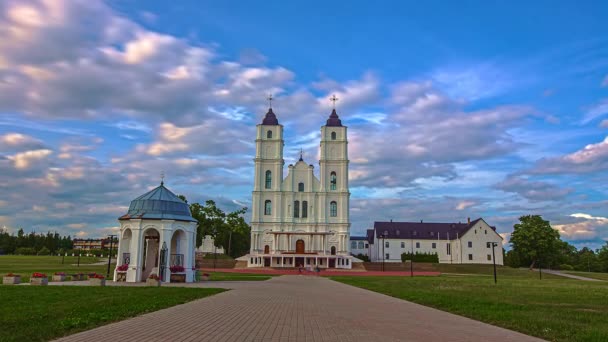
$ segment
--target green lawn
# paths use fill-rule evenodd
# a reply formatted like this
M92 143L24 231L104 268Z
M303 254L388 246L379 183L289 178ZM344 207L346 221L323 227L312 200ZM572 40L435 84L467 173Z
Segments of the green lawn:
M273 277L270 275L237 273L217 272L205 272L210 274L210 280L213 281L261 281L269 279Z
M0 257L0 283L3 276L10 272L22 275L22 282L28 282L31 274L35 272L46 273L50 278L54 272L64 272L68 275L76 273L83 273L85 274L94 272L106 275L107 269L107 264L103 265L89 265L92 263L103 262L107 262L107 258L85 257L80 257L80 266L76 266L78 261L78 257L64 257L62 265L62 257L58 256L22 256L4 255ZM111 266L111 276L114 269L114 263Z
M95 287L61 286L32 287L28 286L0 286L0 297L2 301L0 308L0 341L46 341L63 336L145 313L176 305L225 291L221 289L154 287Z
M502 269L496 286L492 278L479 271L476 275L462 276L443 275L438 277L335 277L330 278L341 282L443 310L552 341L608 341L608 286L603 283L586 282L547 275L543 275L543 281L538 280L537 273L524 270Z

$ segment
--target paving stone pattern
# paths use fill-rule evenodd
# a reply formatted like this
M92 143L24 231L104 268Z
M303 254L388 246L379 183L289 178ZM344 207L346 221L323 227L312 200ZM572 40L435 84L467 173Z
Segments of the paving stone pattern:
M196 286L233 288L232 290L213 296L97 328L60 339L60 341L268 341L482 341L542 341L536 338L416 304L343 284L321 277L299 276L279 276L267 281L251 282L223 282L196 284Z

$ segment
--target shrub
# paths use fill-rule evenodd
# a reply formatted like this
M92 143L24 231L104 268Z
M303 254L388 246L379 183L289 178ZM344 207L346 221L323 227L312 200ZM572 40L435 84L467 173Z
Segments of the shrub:
M437 263L439 262L438 254L434 253L418 253L413 254L413 258L412 258L412 254L406 252L401 255L401 259L404 263L407 260L411 260L413 259L414 262Z
M38 251L37 255L41 255L43 256L47 255L51 255L49 254L51 253L49 249L45 247L43 247Z
M574 267L572 265L566 264L561 264L560 266L559 264L559 269L562 270L570 270L568 271L574 270Z
M16 249L15 254L20 255L36 255L36 252L34 248L25 247L21 247Z
M365 262L370 262L370 260L369 256L362 254L359 254L355 255L355 257Z

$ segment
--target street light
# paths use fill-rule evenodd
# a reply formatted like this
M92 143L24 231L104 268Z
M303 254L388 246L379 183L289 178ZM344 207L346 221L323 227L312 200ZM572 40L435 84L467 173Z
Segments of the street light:
M497 283L497 274L496 270L495 253L495 247L499 245L495 242L492 242L492 257L493 261L494 275L494 280L496 285Z
M116 236L117 235L109 235L110 243L110 247L109 251L108 260L107 273L106 278L109 278L110 273L111 261L112 249L113 245L113 241Z
M383 239L382 245L383 247L383 251L382 268L382 272L386 271L385 270L385 261L386 257L385 250L385 246L386 232L384 232L381 236Z

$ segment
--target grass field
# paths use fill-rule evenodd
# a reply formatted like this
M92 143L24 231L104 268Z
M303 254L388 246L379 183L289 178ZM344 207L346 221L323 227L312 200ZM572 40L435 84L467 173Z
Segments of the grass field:
M2 301L0 308L0 320L2 328L0 330L0 341L6 342L13 341L46 341L66 335L85 330L119 320L183 303L225 291L221 289L150 287L95 287L61 286L34 287L26 286L0 286L0 297Z
M261 281L269 279L273 277L271 275L255 274L237 273L215 272L206 272L210 274L210 280L213 281Z
M92 257L80 257L80 266L77 267L78 257L64 257L62 265L62 257L58 256L21 256L5 255L0 257L0 276L4 275L10 272L22 275L22 282L28 282L30 275L34 272L46 273L50 278L54 272L64 272L68 275L76 273L83 273L85 274L94 272L106 275L107 269L107 264L103 265L90 265L99 262L107 262L107 259ZM115 264L111 264L111 272L113 272ZM3 279L0 277L0 283Z
M543 280L538 280L538 272L504 268L499 270L498 284L494 285L492 276L485 267L465 265L449 265L444 270L460 274L471 272L468 276L452 275L444 275L437 277L337 277L330 278L341 282L414 302L553 341L608 341L608 285L604 283L586 282L549 275L543 275Z

